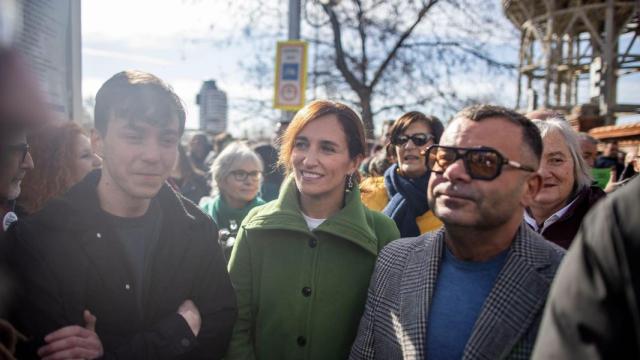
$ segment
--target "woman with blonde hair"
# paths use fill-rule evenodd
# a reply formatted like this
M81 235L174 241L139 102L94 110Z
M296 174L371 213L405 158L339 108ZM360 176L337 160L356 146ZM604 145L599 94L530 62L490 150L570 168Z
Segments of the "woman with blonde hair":
M346 105L330 101L313 101L297 113L282 138L279 161L288 173L277 199L251 211L242 224L229 263L230 274L237 296L239 313L226 359L346 359L355 336L366 298L369 281L378 252L390 241L400 236L393 221L381 214L367 209L360 200L357 170L366 152L363 124L357 114Z

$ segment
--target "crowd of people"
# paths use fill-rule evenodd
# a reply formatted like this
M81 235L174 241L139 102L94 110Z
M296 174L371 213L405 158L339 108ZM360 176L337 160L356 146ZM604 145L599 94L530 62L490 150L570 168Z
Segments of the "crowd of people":
M94 128L84 129L74 122L52 120L29 74L13 51L1 50L0 55L0 199L2 203L0 308L2 312L0 358L87 359L442 359L615 358L640 356L640 293L638 209L640 160L635 150L620 158L616 143L600 144L587 134L577 133L559 113L540 112L524 115L506 107L479 104L462 109L447 121L413 110L386 124L378 143L369 143L359 114L345 104L329 100L310 101L288 122L282 122L269 144L233 139L229 134L184 136L185 109L170 85L147 71L123 71L106 80L95 97ZM605 173L607 183L594 181Z

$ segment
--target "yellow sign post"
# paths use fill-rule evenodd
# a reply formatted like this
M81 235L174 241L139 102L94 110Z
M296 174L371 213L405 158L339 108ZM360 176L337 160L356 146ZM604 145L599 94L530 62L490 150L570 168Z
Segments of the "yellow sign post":
M306 41L293 40L289 41L278 41L277 46L275 73L274 100L274 108L289 111L296 111L303 107L305 103L305 94L307 83L307 45Z

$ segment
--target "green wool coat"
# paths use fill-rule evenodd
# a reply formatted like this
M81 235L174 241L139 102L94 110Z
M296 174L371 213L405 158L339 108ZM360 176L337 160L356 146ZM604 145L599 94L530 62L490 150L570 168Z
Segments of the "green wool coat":
M250 212L242 224L229 264L230 275L237 295L239 313L226 359L346 359L355 338L367 295L368 286L378 253L389 242L399 237L399 232L393 220L378 212L371 211L362 205L358 188L345 193L345 207L311 232L302 215L298 200L298 192L293 178L289 177L283 185L279 198Z

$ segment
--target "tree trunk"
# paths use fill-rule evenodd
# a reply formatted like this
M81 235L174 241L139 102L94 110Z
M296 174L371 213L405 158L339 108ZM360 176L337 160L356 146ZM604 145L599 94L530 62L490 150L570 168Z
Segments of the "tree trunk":
M371 105L372 97L372 91L362 91L357 93L360 100L361 114L364 125L366 138L370 140L375 140L374 134L373 113Z

